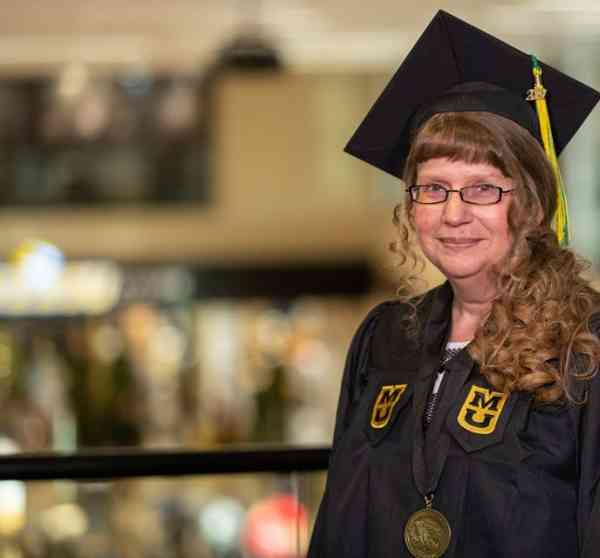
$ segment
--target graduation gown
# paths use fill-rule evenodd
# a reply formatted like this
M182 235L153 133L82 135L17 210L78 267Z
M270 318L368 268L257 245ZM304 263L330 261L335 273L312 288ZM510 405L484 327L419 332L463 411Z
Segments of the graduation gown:
M590 558L600 555L600 496L596 496L600 470L600 378L576 386L582 396L587 392L587 405L566 404L534 405L530 394L516 392L508 395L497 392L486 380L465 349L447 364L444 382L433 420L425 433L423 429L423 413L447 338L451 319L452 290L448 283L429 292L419 308L420 323L424 324L416 341L408 338L400 322L406 307L400 302L386 302L373 309L358 330L351 344L344 372L326 488L316 520L308 554L309 558L399 558L411 556L404 542L404 527L411 514L424 507L423 491L434 491L433 507L445 515L453 532L445 558L469 557Z

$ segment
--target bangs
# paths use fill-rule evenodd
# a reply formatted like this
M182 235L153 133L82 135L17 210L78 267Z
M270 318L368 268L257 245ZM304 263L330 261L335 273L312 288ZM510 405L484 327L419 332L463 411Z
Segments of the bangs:
M506 164L506 157L502 155L505 150L498 140L499 136L481 121L474 117L478 113L440 113L430 118L417 134L411 150L411 156L414 166L434 158L447 158L453 161L460 161L471 164L484 163L494 166L506 176L511 177Z

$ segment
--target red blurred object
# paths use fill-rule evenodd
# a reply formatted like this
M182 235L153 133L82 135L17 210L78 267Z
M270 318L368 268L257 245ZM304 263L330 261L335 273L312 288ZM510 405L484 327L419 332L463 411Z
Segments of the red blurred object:
M296 558L303 555L302 549L306 548L308 525L308 521L306 509L292 494L275 494L253 505L248 512L242 538L245 549L255 558Z

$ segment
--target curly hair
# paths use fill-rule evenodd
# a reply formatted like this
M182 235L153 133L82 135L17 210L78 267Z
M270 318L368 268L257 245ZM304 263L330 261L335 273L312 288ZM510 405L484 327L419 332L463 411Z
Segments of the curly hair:
M507 392L518 391L532 392L537 403L552 403L566 399L575 400L572 379L587 380L595 376L600 360L600 342L591 330L590 318L600 310L600 296L581 274L590 266L570 250L560 247L551 225L557 203L555 178L542 148L529 132L507 118L486 112L437 113L416 131L404 171L404 183L414 184L419 164L433 158L443 158L470 163L488 163L514 181L516 202L511 204L508 215L508 225L513 241L509 255L494 269L497 291L486 320L481 324L469 346L470 355L479 363L482 373L496 389ZM407 197L406 202L395 208L393 221L398 231L398 239L389 246L409 272L402 277L398 292L400 299L410 304L413 310L410 314L413 328L418 328L415 319L420 298L411 298L423 259L415 247L415 231L411 216L411 200ZM577 355L575 367L571 355Z

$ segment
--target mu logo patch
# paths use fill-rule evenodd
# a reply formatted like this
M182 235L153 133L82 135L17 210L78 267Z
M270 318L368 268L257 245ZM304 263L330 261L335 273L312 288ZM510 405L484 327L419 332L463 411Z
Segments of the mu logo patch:
M372 428L377 429L384 428L388 423L392 415L392 411L406 389L408 384L394 384L390 385L382 385L373 406L370 424Z
M465 429L473 433L487 435L493 433L494 431L507 399L507 394L472 385L466 398L458 414L458 423Z

